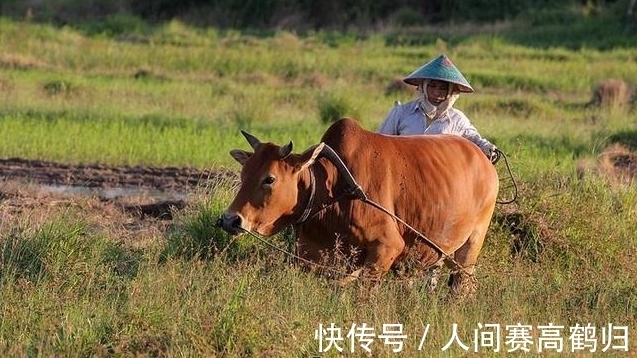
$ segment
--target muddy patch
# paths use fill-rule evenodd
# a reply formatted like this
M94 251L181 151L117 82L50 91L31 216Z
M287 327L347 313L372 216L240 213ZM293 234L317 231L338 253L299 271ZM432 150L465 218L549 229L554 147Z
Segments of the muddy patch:
M176 213L185 209L193 194L198 195L222 181L238 181L236 173L226 169L198 170L193 168L128 166L72 165L45 161L12 158L0 160L0 230L9 230L26 225L36 228L57 217L70 214L82 220L94 228L110 236L124 240L143 241L161 237L170 225Z

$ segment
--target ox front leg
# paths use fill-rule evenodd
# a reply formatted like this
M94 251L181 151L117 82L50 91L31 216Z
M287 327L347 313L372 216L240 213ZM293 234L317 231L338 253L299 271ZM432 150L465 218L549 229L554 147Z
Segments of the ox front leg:
M375 283L379 282L382 277L389 271L395 261L402 252L405 245L401 240L399 244L394 245L378 244L366 248L367 253L363 267L353 272L339 281L338 286L346 286L359 279Z
M399 236L393 240L386 240L383 242L378 242L367 248L367 257L366 255L363 271L363 277L375 281L377 281L388 272L396 260L403 252L405 244L401 237Z
M451 287L451 292L452 298L457 299L469 299L474 297L477 290L477 281L474 275L473 271L473 267L457 267L452 269L450 278L449 279L449 284Z

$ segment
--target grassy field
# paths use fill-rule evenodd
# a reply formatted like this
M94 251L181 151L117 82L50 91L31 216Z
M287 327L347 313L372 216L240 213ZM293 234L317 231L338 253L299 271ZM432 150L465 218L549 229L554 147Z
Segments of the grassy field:
M637 148L637 113L629 106L586 106L598 81L616 77L637 85L637 46L574 47L571 35L568 46L531 46L504 36L512 25L472 31L421 31L419 45L386 40L396 35L381 32L365 36L318 33L301 36L282 31L263 36L188 27L178 21L117 36L87 35L73 29L0 19L0 157L18 157L74 163L89 163L238 168L227 152L233 148L249 148L238 130L246 129L263 140L284 143L293 139L297 152L318 141L334 116L353 115L370 131L377 128L395 100L407 101L414 95L408 90L386 91L393 82L440 53L447 53L477 90L456 102L485 136L507 153L520 187L517 203L498 206L478 267L479 288L475 301L449 303L445 286L429 294L421 281L411 285L391 278L372 288L362 284L336 289L329 280L299 271L285 256L246 236L233 241L212 225L232 198L235 183L222 180L203 189L166 231L127 240L91 213L89 204L80 202L62 210L0 219L0 355L5 356L185 356L261 356L284 357L339 356L331 342L341 346L343 356L416 357L564 355L624 357L637 355L637 192L633 186L617 186L593 175L578 177L576 169L581 161L594 162L609 144L619 141L633 150ZM514 326L531 325L529 346L517 346ZM287 247L287 236L281 235L269 240L283 249ZM391 336L392 329L401 328L405 338ZM361 345L370 337L370 355ZM344 340L329 341L339 332ZM340 332L328 331L332 323ZM458 341L452 340L456 324Z

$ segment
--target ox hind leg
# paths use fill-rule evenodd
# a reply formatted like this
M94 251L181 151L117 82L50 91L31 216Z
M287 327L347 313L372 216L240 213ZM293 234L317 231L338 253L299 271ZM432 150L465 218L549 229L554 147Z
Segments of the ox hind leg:
M476 228L469 237L467 241L458 249L455 252L453 256L455 263L449 261L448 264L452 270L449 280L449 286L451 286L451 292L453 296L459 298L472 297L475 293L477 289L477 282L474 275L476 262L483 245L486 236L488 225ZM456 267L458 263L462 267Z

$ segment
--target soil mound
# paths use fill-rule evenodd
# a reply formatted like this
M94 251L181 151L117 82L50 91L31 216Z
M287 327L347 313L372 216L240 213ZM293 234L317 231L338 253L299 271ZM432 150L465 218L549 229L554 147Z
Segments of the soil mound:
M577 171L580 178L587 173L601 176L607 179L612 185L619 186L628 186L637 181L637 153L625 145L617 143L614 143L609 146L598 156L597 161L593 163L585 161L578 163Z
M623 107L629 105L633 98L633 90L630 85L621 79L613 78L612 78L601 81L594 89L591 98L588 104L590 106Z

